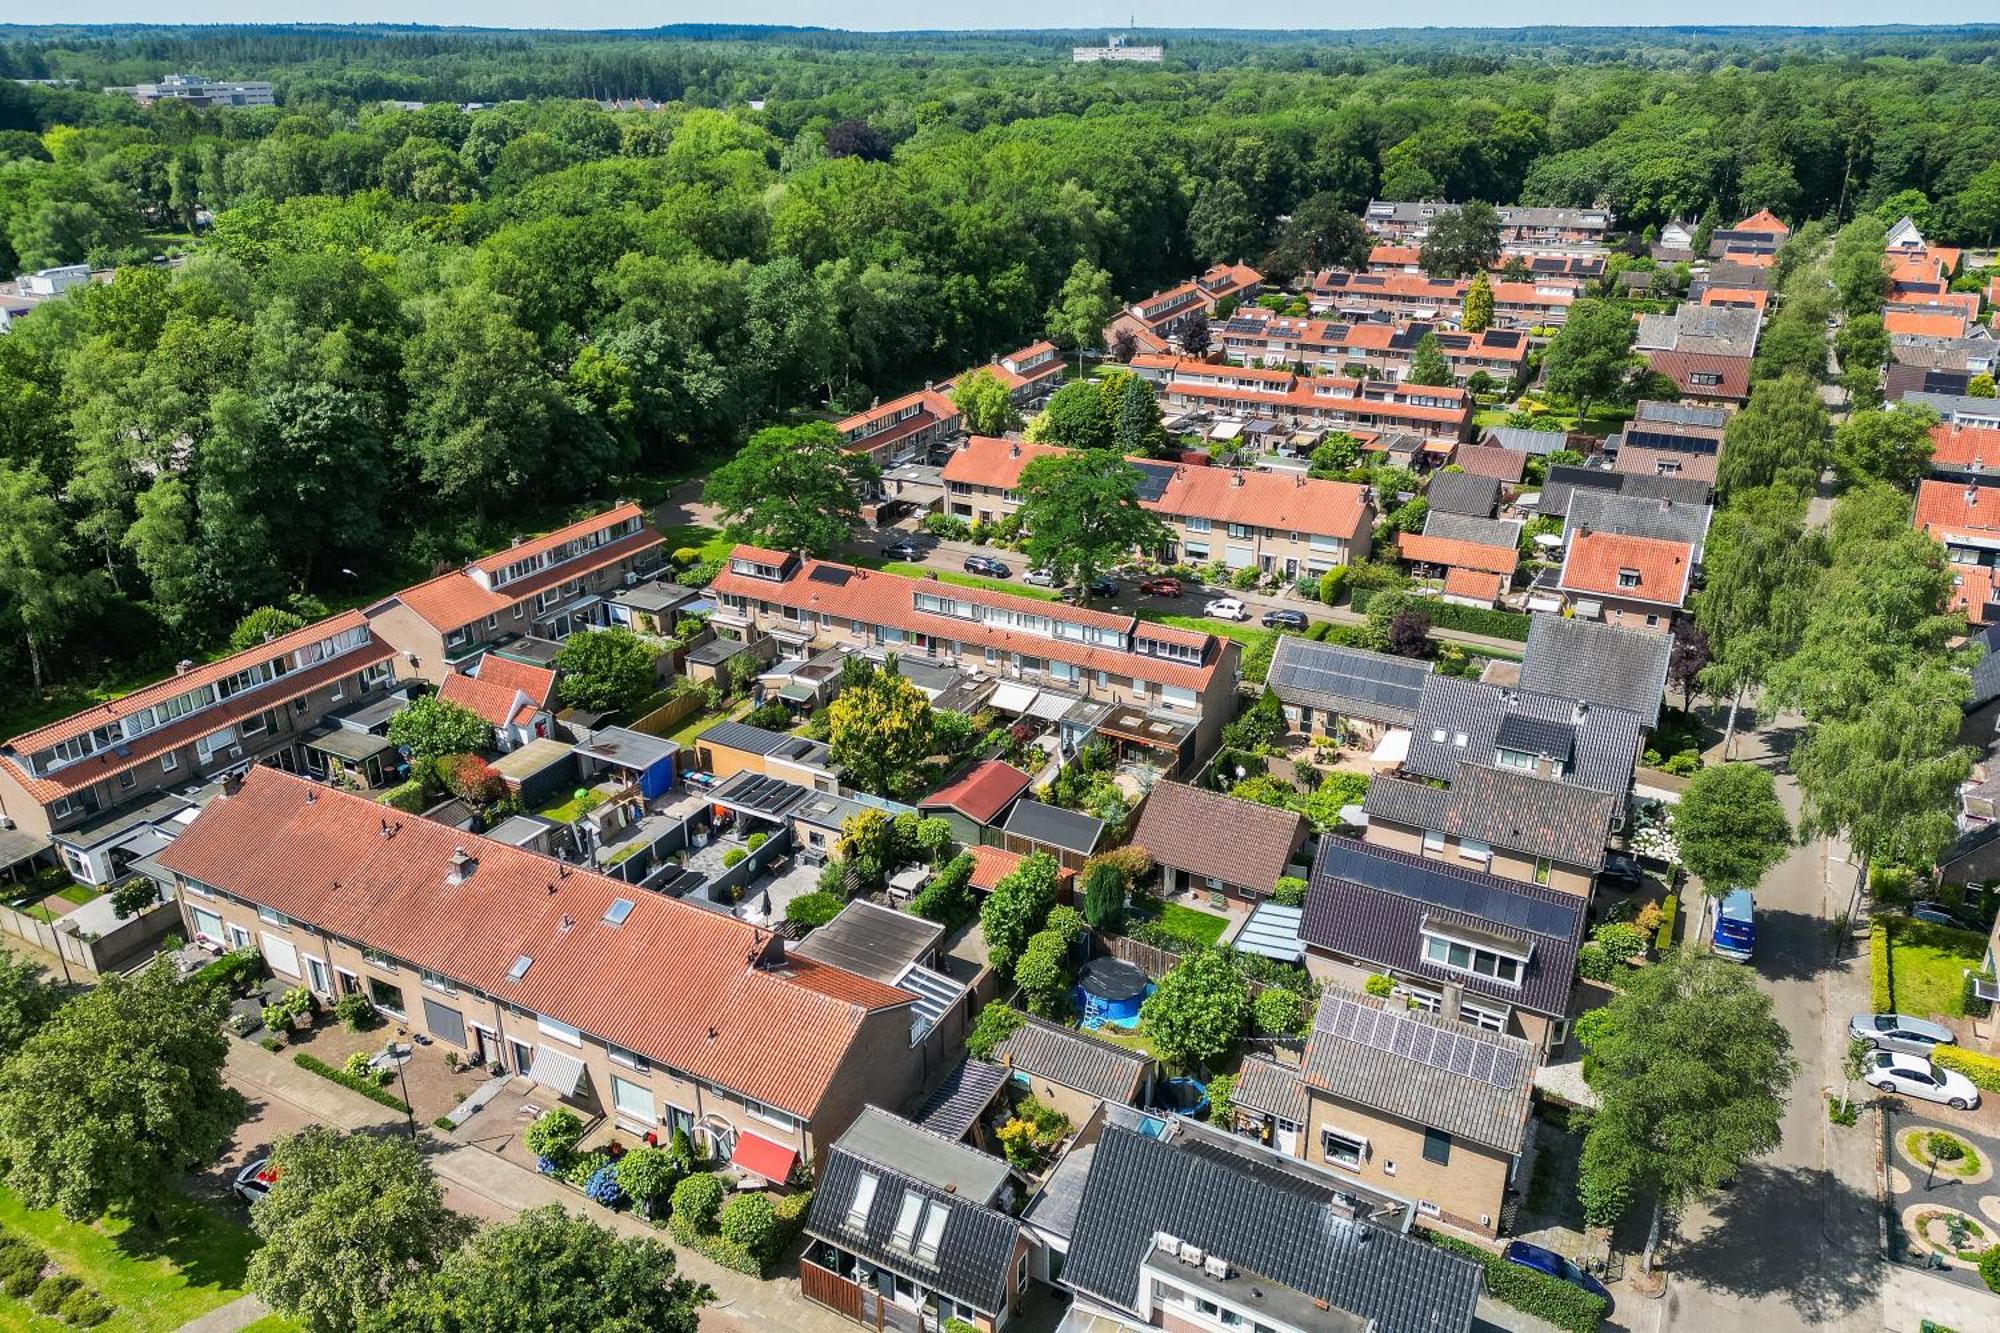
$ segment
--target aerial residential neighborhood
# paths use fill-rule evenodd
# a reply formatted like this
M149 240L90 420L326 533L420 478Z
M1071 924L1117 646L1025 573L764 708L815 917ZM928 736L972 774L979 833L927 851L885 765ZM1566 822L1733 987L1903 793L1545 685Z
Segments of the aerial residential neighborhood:
M326 24L211 28L154 28L66 15L0 40L0 1091L0 1328L202 1333L754 1333L1473 1333L2000 1330L2000 458L2000 30L1987 26L1291 30L1296 25L991 31L955 10L921 33L856 9L850 31L730 22L568 30Z

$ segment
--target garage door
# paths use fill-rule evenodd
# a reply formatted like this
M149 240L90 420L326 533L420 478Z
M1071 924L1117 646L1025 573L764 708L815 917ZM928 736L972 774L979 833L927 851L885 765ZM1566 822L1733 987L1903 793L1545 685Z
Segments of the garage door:
M273 970L295 978L302 977L297 949L289 940L267 931L261 933L264 956Z
M429 1031L435 1036L463 1048L467 1046L466 1031L462 1013L426 997L423 1001L425 1018Z

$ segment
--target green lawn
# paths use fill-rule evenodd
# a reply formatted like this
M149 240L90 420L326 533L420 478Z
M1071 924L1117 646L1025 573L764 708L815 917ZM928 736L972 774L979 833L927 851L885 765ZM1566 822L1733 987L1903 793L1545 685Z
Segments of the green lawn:
M1139 1030L1128 1031L1106 1024L1095 1029L1077 1029L1084 1035L1148 1055L1154 1054L1150 1040Z
M887 562L878 567L884 572L920 578L934 573L939 581L962 586L979 588L1047 601L1056 601L1059 595L1055 590L1028 585L1017 580L1004 580L978 576L950 570L936 570L922 564L907 562Z
M719 560L726 556L735 543L716 528L703 525L679 525L659 528L664 541L664 549L668 556L683 548L697 548L702 560Z
M1229 925L1228 917L1174 903L1163 903L1156 919L1159 926L1190 942L1204 946L1214 945Z
M1142 610L1138 613L1142 619L1183 629L1235 639L1247 648L1257 647L1274 638L1276 632L1259 626L1252 622L1228 621L1195 616L1153 613Z
M716 723L738 715L748 709L734 704L712 711L701 711L692 716L680 727L664 738L684 747L691 746L700 733Z
M1954 1018L1963 1016L1964 970L1982 965L1987 937L1977 932L1909 920L1895 922L1891 931L1891 955L1892 990L1897 1011L1923 1018Z
M535 812L541 817L565 825L572 824L583 815L603 804L603 798L591 799L598 794L590 792L581 798L573 796Z
M74 881L56 891L57 896L73 904L81 905L90 902L99 895L95 888Z
M111 1320L98 1327L105 1333L164 1333L241 1295L245 1266L257 1242L246 1228L198 1203L180 1197L172 1206L167 1235L154 1235L121 1218L90 1225L67 1222L55 1211L28 1211L13 1193L0 1189L0 1225L43 1246L60 1268L96 1290L116 1311ZM34 1333L56 1333L67 1326L56 1320L36 1315L22 1302L0 1297L0 1329ZM274 1318L255 1325L263 1333L279 1333L297 1328L289 1321Z

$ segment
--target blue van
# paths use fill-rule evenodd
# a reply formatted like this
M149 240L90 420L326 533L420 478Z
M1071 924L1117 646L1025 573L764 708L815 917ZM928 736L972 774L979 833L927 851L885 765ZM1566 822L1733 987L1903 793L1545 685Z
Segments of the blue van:
M1747 961L1751 958L1755 942L1754 897L1749 889L1739 887L1730 890L1723 898L1717 911L1712 941L1714 952L1720 956L1736 961Z

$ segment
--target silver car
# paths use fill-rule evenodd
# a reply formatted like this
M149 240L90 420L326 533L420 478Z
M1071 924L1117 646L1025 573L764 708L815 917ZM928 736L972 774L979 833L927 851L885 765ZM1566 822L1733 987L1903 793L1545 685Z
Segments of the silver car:
M1850 1021L1848 1029L1850 1037L1866 1041L1872 1048L1928 1056L1935 1046L1955 1044L1955 1033L1942 1024L1898 1013L1856 1014Z

